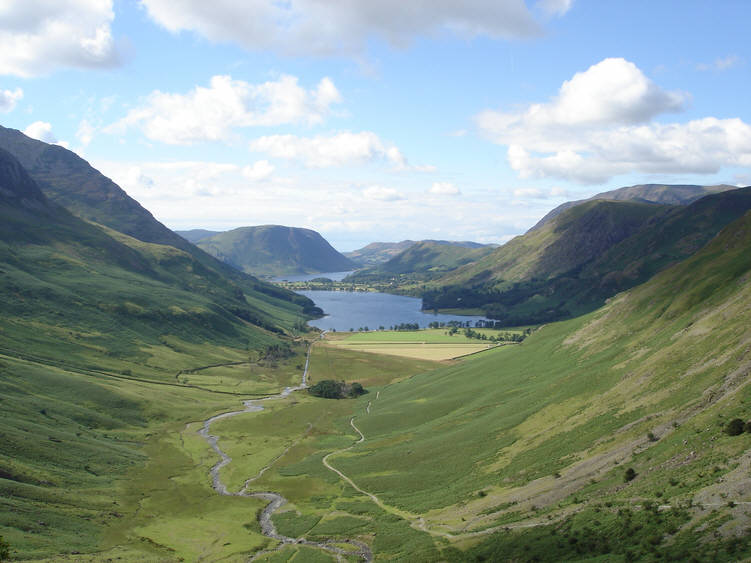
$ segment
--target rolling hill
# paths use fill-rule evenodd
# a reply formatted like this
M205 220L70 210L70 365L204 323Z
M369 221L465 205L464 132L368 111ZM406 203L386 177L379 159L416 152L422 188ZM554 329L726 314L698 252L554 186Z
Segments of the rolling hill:
M197 245L210 254L242 271L253 275L270 277L283 275L341 271L351 270L355 267L354 263L339 253L318 233L309 229L269 225L264 226L244 227L221 233L198 240Z

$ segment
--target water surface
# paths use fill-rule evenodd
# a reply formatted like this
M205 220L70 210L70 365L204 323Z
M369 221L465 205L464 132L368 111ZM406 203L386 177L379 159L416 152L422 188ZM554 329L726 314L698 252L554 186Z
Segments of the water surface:
M310 325L325 330L348 331L367 327L371 330L375 330L382 326L386 328L403 323L418 323L421 328L426 328L430 322L469 321L473 327L476 320L489 320L482 316L473 316L438 314L421 311L422 300L417 298L374 292L324 291L305 290L297 292L314 301L317 306L322 308L327 316L319 319L309 321ZM318 274L327 277L329 274Z

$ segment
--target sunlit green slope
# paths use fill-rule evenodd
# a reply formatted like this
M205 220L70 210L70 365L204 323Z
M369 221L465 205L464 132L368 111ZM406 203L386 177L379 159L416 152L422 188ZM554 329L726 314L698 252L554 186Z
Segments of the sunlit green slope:
M748 471L751 435L729 436L722 432L730 418L751 418L749 375L751 368L751 213L744 215L693 257L657 275L650 282L618 296L602 309L583 318L542 327L521 345L484 353L469 361L384 388L368 413L355 419L367 440L338 462L338 467L364 489L413 518L424 517L424 525L435 534L448 534L464 549L485 538L470 533L522 522L543 526L546 536L568 525L568 537L583 526L596 527L594 520L615 526L618 509L638 510L646 501L666 505L665 512L702 502L716 511L693 508L643 523L654 537L648 541L638 533L618 544L622 558L626 547L651 553L640 541L666 553L684 553L695 534L699 544L744 533L747 522L739 503L751 501L751 482ZM549 559L600 554L601 542L578 553L566 539L559 551L550 547ZM489 538L477 554L491 554L499 546L513 546L503 533ZM569 519L579 511L589 517L584 523ZM624 482L626 468L635 470L636 479ZM718 558L731 558L722 546Z

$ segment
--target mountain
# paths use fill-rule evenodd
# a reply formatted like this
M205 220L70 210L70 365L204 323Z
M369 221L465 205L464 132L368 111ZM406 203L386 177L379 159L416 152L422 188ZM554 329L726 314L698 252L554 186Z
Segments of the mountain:
M476 262L493 251L496 246L474 243L426 240L413 243L404 250L385 262L360 270L347 277L346 281L360 282L377 281L387 281L399 277L401 283L429 280L435 278L466 264Z
M362 267L371 266L385 262L392 258L415 243L415 241L407 240L395 243L385 242L377 242L371 243L360 249L343 253L343 255Z
M253 395L273 392L300 381L296 366L305 359L305 344L298 338L305 308L313 303L283 291L273 294L252 290L203 265L194 255L170 245L145 242L77 216L48 198L16 158L0 148L0 402L3 414L0 418L0 533L18 553L13 559L60 560L72 551L98 551L107 524L121 530L124 499L121 487L161 451L170 451L170 445L155 446L156 436L176 438L189 420L212 414ZM204 367L232 365L217 377ZM151 560L154 554L140 552L130 560ZM170 472L167 466L154 464L160 474Z
M269 277L282 275L342 271L350 270L355 267L354 263L339 253L319 234L313 230L275 225L244 227L220 233L198 241L198 246L210 254L242 271L250 274Z
M687 205L707 195L735 189L737 186L725 185L715 185L711 186L691 185L645 184L625 187L597 194L588 199L566 202L553 209L529 230L536 230L565 210L584 202L596 199L604 199L618 201L630 201L668 205Z
M249 291L200 264L191 254L172 246L143 242L108 228L80 219L58 204L46 198L33 179L10 153L0 150L0 289L4 327L0 335L3 346L20 350L31 349L49 339L55 340L54 334L33 329L47 322L53 322L70 330L99 334L94 340L109 351L120 350L136 356L143 355L138 350L145 342L160 343L160 335L172 334L190 342L209 338L216 342L224 340L246 348L250 342L270 344L277 340L275 335L290 330L308 304L281 293L277 296ZM79 350L57 346L70 358L88 349L85 344Z
M751 547L742 507L748 498L750 433L728 434L732 419L749 419L751 295L751 210L731 223L693 256L660 272L649 281L615 297L606 306L584 317L541 327L518 346L507 346L480 354L459 364L415 376L382 389L369 415L358 415L355 422L366 439L336 466L363 490L377 493L381 506L394 507L416 527L451 541L436 560L459 561L649 561L666 560L729 561L746 560Z
M62 147L35 140L16 130L0 126L0 147L14 156L50 200L61 205L79 217L105 226L144 242L168 245L188 253L204 268L213 272L215 277L230 280L249 294L260 293L276 299L283 299L312 308L312 302L300 296L256 279L216 259L172 231L154 218L152 214L127 194L116 184L74 153Z
M174 231L174 232L190 242L195 244L200 240L206 238L216 235L221 233L223 231L213 231L202 229L191 229L193 230L181 231Z
M367 267L385 263L410 247L420 242L433 243L471 248L479 248L493 245L486 245L470 241L425 240L421 241L405 240L397 243L379 242L371 243L360 249L354 251L342 253L343 255L350 259L358 265L362 267Z
M423 294L423 308L480 307L492 316L514 324L545 322L588 312L603 304L608 297L646 281L659 271L692 255L715 236L721 229L751 208L751 187L706 196L687 206L671 206L597 200L590 201L565 210L543 226L514 239L483 259L445 276Z

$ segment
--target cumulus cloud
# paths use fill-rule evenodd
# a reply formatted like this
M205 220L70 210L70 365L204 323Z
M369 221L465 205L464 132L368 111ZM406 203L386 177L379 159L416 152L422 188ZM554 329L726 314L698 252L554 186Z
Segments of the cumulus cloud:
M224 75L213 76L208 87L198 86L186 94L153 92L146 98L145 104L132 110L122 119L106 128L106 132L119 133L131 127L139 127L148 138L170 144L185 145L200 141L216 141L229 139L234 128L241 128L257 126L275 126L285 124L320 124L330 112L330 106L341 101L341 95L330 78L323 78L314 89L307 90L299 85L297 77L285 75L276 80L258 84L253 84Z
M276 168L266 160L260 160L250 165L248 165L242 168L241 172L244 177L252 181L260 181L269 178L273 173Z
M266 0L216 0L212 2L201 0L184 0L178 3L171 0L141 0L149 15L155 22L172 32L192 31L217 42L235 42L248 49L273 49L290 54L357 54L369 40L377 37L397 46L405 45L416 36L450 33L469 38L479 36L508 39L533 37L540 34L541 30L522 0L464 0L460 2L436 2L432 0L380 0L376 2L322 2L318 0L296 0L292 2L270 2ZM546 2L553 4L566 3L561 0Z
M32 123L24 129L23 133L29 137L48 143L57 143L58 141L52 130L52 126L49 122L37 121Z
M23 98L23 91L19 87L14 90L0 90L0 112L7 113L13 110L18 102Z
M119 59L111 31L111 24L114 18L112 0L6 0L0 4L0 73L26 77L45 73L60 67L94 68L99 67L108 67L118 64Z
M680 111L687 97L682 93L665 91L648 79L634 64L622 59L606 59L563 83L557 96L547 103L532 104L518 112L484 111L475 118L481 130L494 141L507 146L508 163L524 178L555 177L586 183L600 183L616 175L634 172L659 173L716 173L724 165L747 166L751 161L751 127L739 119L720 119L709 117L684 123L657 123L652 118L664 113Z
M268 154L273 157L300 161L306 166L314 168L359 164L371 161L384 160L390 162L399 169L408 167L407 161L397 147L384 142L373 132L365 131L357 133L342 132L327 136L303 137L292 135L276 135L260 137L250 143L251 150Z
M363 197L369 200L382 201L396 201L406 199L400 192L393 188L378 186L371 186L364 189L362 192Z
M434 182L428 192L435 195L449 195L451 196L460 195L461 193L460 189L453 184L449 182Z

